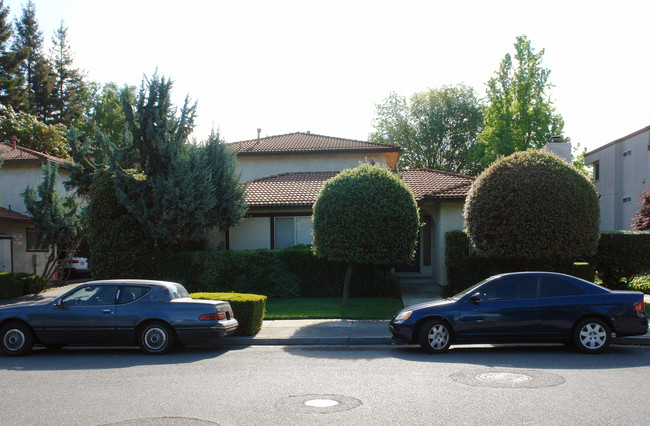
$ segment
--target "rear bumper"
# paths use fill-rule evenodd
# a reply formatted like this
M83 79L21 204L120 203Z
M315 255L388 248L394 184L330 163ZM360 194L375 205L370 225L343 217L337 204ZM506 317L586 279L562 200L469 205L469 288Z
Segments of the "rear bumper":
M238 329L238 323L236 319L230 319L232 320L221 321L208 327L198 328L176 328L176 333L178 336L181 343L187 346L198 346L215 345L222 337L236 333Z

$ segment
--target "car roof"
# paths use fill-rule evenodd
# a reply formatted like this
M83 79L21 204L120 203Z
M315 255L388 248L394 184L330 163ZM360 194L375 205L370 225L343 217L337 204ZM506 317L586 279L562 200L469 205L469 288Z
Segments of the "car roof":
M141 285L169 287L181 285L181 284L173 282L165 281L152 280L138 279L114 279L110 280L105 280L89 281L80 285L113 285L117 284L128 285Z

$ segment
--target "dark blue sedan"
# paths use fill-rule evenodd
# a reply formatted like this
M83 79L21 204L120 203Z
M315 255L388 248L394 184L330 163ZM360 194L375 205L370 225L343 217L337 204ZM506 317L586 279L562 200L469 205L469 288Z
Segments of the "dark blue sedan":
M607 349L615 332L618 337L646 334L648 327L648 318L645 313L643 293L630 291L612 291L576 277L556 273L542 272L520 272L493 276L450 298L406 307L395 315L389 326L395 342L410 344L417 343L428 353L443 353L454 343L562 342L572 342L578 350L587 353L599 353Z
M88 282L53 300L37 302L24 302L0 307L0 350L7 355L22 355L28 353L36 342L52 348L73 344L137 344L148 354L161 354L169 352L177 341L186 345L199 345L212 344L222 337L237 332L238 325L229 303L224 301L200 300L191 299L183 285L170 282L138 280L110 280Z

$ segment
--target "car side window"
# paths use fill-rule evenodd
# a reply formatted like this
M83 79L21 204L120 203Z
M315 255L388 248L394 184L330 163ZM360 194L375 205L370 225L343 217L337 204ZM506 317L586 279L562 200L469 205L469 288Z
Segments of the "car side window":
M541 297L545 298L552 297L558 297L580 295L584 294L584 291L568 281L560 278L547 276L542 276L541 281Z
M129 303L138 299L139 299L149 292L150 287L138 286L122 286L120 294L118 304L124 304Z
M88 286L85 286L70 294L61 300L62 304L69 306L89 306L110 305L115 304L115 299L117 291L119 287L117 285L105 286L92 285Z
M511 277L498 280L490 284L483 289L485 296L485 300L505 300L526 299L537 298L537 290L538 276L524 276L522 277Z

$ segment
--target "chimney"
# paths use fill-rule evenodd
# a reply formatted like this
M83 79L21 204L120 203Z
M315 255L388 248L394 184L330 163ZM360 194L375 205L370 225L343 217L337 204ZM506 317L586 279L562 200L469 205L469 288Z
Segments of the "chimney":
M260 142L261 128L258 128L257 131L257 140L258 144Z
M11 140L13 146L13 150L16 150L17 148L16 143L17 145L17 138L14 134L14 136L11 136L10 140Z

